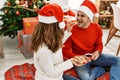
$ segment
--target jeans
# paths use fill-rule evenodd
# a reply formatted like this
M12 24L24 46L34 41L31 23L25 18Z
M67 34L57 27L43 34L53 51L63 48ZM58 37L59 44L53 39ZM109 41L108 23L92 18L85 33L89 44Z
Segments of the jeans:
M63 76L63 80L81 80L79 79L69 75L64 74Z
M78 66L80 67L75 66L75 70L80 78L80 80L94 80L103 74L104 74L105 71L104 68L101 67L109 66L110 68L110 80L120 80L120 57L115 56L108 54L101 54L98 59L90 62L83 66ZM97 66L91 69L90 66L90 65L94 65Z

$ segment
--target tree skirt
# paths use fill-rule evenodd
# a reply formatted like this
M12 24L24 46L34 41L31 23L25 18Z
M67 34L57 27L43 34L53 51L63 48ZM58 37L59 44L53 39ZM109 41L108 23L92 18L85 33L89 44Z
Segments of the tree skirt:
M5 72L5 80L34 80L35 70L36 70L33 64L26 63L21 65L16 65L12 67Z

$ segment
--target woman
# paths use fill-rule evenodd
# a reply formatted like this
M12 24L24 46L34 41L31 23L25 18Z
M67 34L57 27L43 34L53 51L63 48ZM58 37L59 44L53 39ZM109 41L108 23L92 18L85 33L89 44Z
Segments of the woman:
M38 14L39 24L37 25L35 30L32 35L31 44L31 48L34 53L34 63L36 70L35 76L35 80L80 80L76 78L71 76L65 75L63 77L63 72L73 67L73 63L75 65L73 58L69 59L65 61L63 61L62 50L62 40L66 41L65 40L72 34L69 32L65 32L68 33L64 38L64 27L65 25L63 21L63 12L60 6L56 4L52 3L52 4L45 5L42 9L39 10Z

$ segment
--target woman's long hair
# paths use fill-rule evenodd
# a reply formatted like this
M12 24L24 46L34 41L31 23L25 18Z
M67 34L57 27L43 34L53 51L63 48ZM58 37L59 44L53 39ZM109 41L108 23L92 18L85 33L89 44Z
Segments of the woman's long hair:
M64 34L64 33L63 29L60 29L58 25L58 23L46 24L42 23L38 23L38 24L35 29L33 33L31 38L31 42L30 47L32 51L36 52L40 46L41 48L44 43L45 43L52 52L56 52L62 45L62 41Z

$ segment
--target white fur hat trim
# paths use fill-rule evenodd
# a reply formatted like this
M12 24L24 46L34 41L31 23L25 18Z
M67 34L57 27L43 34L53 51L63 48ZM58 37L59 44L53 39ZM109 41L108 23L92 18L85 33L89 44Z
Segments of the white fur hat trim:
M92 22L94 14L93 13L88 7L84 6L80 6L78 10L79 10L85 13L90 19Z
M60 29L64 29L65 27L65 22L59 22L59 27Z
M100 16L98 12L97 14L96 12L95 17L99 17Z

